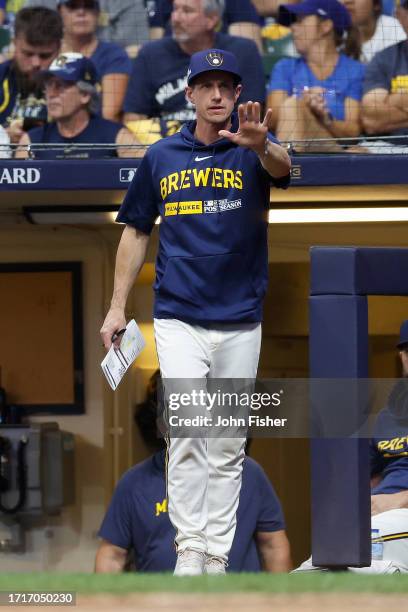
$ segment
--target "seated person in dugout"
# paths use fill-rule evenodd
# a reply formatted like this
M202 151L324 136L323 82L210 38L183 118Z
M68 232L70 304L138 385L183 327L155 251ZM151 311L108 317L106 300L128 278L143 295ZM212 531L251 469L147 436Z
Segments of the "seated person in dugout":
M22 136L15 157L19 158L52 159L79 159L115 157L142 157L144 148L132 146L140 144L133 134L121 124L107 120L93 113L99 106L96 82L95 68L89 59L75 53L67 53L59 56L41 76L44 84L47 108L50 122L41 127L35 128ZM51 146L35 148L31 145L44 145L45 143ZM93 142L91 147L82 146Z
M167 511L165 465L165 444L163 439L158 437L157 426L157 384L159 376L158 370L151 379L145 401L136 408L135 419L141 435L148 449L155 454L128 470L119 481L98 534L102 539L96 556L95 571L99 573L119 573L125 569L129 553L132 558L136 571L147 572L174 571L177 557L174 545L175 530L170 521ZM272 486L260 465L246 455L244 462L242 486L237 516L237 527L229 559L229 572L288 572L292 567L289 542L287 538L281 505ZM217 573L210 560L206 566L206 574Z
M397 345L402 371L402 378L394 385L385 408L378 414L370 444L371 486L372 563L370 567L362 568L349 568L353 573L375 574L408 573L408 319L401 324L399 341ZM310 557L294 572L323 569L313 566Z
M274 67L268 87L268 107L273 108L271 127L280 141L291 141L321 139L331 139L325 143L307 143L295 146L297 150L317 151L338 151L342 150L335 140L341 137L357 137L361 134L360 111L364 72L364 66L349 55L359 56L359 48L350 49L348 43L350 42L351 20L347 9L337 0L305 0L299 4L284 5L280 7L278 20L280 24L291 27L295 45L301 57L281 59ZM344 51L338 51L344 40Z
M408 54L408 41L402 41L387 48L375 55L374 59L368 64L364 82L364 93L362 103L362 120L365 132L369 136L383 136L384 140L368 140L360 143L372 153L389 153L408 154L408 148ZM397 17L403 27L405 32L408 33L408 0L401 0L396 12Z

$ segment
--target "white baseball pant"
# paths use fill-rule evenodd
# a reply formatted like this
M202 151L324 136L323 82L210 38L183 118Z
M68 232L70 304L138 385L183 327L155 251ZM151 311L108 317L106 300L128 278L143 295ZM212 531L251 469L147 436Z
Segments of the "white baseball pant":
M220 557L226 561L234 538L244 456L245 438L209 438L171 438L168 447L167 489L169 518L176 530L176 546L179 551L188 547ZM261 323L218 325L216 330L186 323L176 319L154 319L154 325L156 344L162 379L202 379L204 386L207 378L232 379L256 379L261 342Z
M382 549L383 547L382 559L373 559L371 566L366 568L349 568L353 573L373 574L380 574L400 572L401 573L408 573L408 509L394 509L372 516L371 527L379 531L378 536L383 539Z
M349 567L350 572L364 574L377 574L408 573L408 509L394 509L372 516L371 521L372 529L378 529L379 533L376 537L382 538L382 559L377 559L373 558L370 566L361 568ZM299 566L294 572L318 570L323 568L316 567L312 563L312 558L310 557Z

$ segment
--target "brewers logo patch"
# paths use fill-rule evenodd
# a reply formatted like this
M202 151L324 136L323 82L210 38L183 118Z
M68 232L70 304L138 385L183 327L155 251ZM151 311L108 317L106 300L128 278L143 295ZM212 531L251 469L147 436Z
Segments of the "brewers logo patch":
M211 67L217 67L221 66L224 60L224 59L221 53L215 52L209 52L206 56L207 61Z
M56 59L55 64L55 65L61 68L64 68L67 63L69 58L65 55L61 55Z

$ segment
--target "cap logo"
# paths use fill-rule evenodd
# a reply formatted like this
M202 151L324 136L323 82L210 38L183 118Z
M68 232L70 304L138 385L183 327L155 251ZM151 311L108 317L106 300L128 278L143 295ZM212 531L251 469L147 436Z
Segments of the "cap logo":
M215 52L211 52L206 55L206 59L210 66L214 68L217 68L223 64L224 59L221 53Z
M66 65L68 61L68 59L65 55L61 55L56 59L55 64L57 66L60 68L64 68Z
M326 17L328 14L324 9L320 8L318 8L316 12L320 15Z

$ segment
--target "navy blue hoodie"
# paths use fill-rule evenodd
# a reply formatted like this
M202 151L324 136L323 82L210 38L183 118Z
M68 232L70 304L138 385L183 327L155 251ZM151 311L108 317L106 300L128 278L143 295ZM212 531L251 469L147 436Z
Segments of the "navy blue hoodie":
M256 322L262 320L262 300L266 292L268 276L267 221L271 181L283 189L289 185L289 176L274 180L263 168L258 157L253 151L236 145L223 138L207 146L194 138L195 122L190 122L178 133L151 146L142 161L120 209L117 219L149 235L158 215L162 217L159 239L159 250L156 262L155 300L154 313L155 318L173 318L206 326L219 323ZM232 131L236 131L238 123L234 114Z

